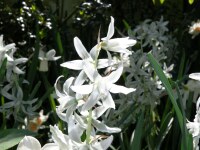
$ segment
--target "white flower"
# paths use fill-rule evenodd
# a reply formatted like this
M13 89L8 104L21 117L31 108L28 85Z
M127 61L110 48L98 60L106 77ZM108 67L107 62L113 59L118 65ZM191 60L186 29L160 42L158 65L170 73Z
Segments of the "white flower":
M187 129L188 127L189 133L191 133L193 137L193 146L195 150L199 149L198 148L198 146L200 135L200 105L199 107L200 101L200 97L199 97L197 102L196 105L196 114L194 120L194 122L189 122L189 120L187 124L186 125Z
M74 45L76 50L78 54L82 60L79 60L69 61L61 64L62 67L66 67L70 69L78 70L82 70L83 68L83 64L84 66L85 61L89 62L96 68L104 68L108 66L109 64L109 63L108 59L99 59L97 60L98 55L98 51L95 46L91 51L91 53L88 53L87 51L80 40L78 39L80 38L76 37L74 39Z
M7 81L11 82L11 80L13 72L16 74L24 74L25 72L23 71L23 67L21 70L17 65L23 64L21 63L25 63L29 60L26 58L21 58L15 59L14 56L13 56L16 50L17 49L13 49L9 52L6 52L8 53L4 56L7 58L7 68L6 75Z
M189 33L192 34L192 38L195 38L200 32L200 20L196 21L198 22L192 22L192 24L189 29Z
M6 52L11 49L15 49L15 45L13 42L12 44L4 45L3 39L3 35L1 35L0 38L0 55L2 52Z
M103 77L88 63L85 63L84 70L87 75L91 81L92 83L87 85L73 86L71 87L73 91L74 91L81 94L90 94L85 104L83 105L82 110L83 111L89 110L91 108L101 99L103 103L104 106L108 108L115 108L115 104L110 93L120 93L127 94L136 90L132 88L126 88L126 87L114 84L120 77L122 73L123 69L123 65L121 64L116 71L114 71L107 76Z
M107 34L107 36L103 38L102 37L101 48L107 51L109 51L121 53L125 53L129 55L132 54L127 48L132 46L136 44L136 40L130 39L128 38L130 37L121 38L117 38L111 39L114 34L114 19L115 18L111 17L111 22L110 22Z
M168 78L172 78L172 74L169 72L173 70L174 66L174 64L171 64L168 68L167 66L165 62L164 61L163 67L163 71L166 77Z
M59 56L55 57L56 51L54 49L50 50L46 53L42 50L40 48L38 59L40 60L40 64L39 71L46 72L48 71L48 61L55 61L61 58L61 56Z
M17 150L60 150L59 147L55 144L53 143L45 144L42 148L41 145L37 139L31 136L25 136L20 142L17 148Z
M52 138L55 143L56 143L59 148L59 150L89 150L106 150L110 145L113 139L113 136L109 136L107 139L99 141L100 139L98 135L96 137L96 135L92 137L91 136L91 140L89 144L85 144L87 143L81 141L80 136L78 142L70 138L75 138L75 139L77 138L72 136L78 136L75 134L79 134L77 135L81 134L77 132L80 131L72 130L68 131L71 132L68 134L73 134L71 137L62 133L55 124L54 126L50 126L50 130L52 134ZM73 128L76 129L78 128Z
M68 122L69 118L73 113L73 111L77 109L77 107L82 106L80 105L84 104L83 97L84 99L83 95L74 93L71 89L72 84L77 85L81 85L85 80L86 76L84 72L82 71L76 79L72 77L66 80L64 84L63 85L63 89L62 87L63 92L60 92L57 87L57 83L60 78L64 76L59 76L54 85L56 93L59 98L57 99L60 105L56 108L56 111L59 117L63 120L67 122ZM65 111L66 111L66 113L62 113Z

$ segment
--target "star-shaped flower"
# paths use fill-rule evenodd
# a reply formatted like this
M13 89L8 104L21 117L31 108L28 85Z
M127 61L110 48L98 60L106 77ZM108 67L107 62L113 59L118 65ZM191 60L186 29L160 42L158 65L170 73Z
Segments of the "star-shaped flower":
M88 77L91 81L92 83L87 85L73 86L71 87L73 91L74 91L81 94L90 94L85 104L83 105L82 110L83 111L89 110L91 108L101 99L103 103L104 106L108 108L115 108L115 104L110 93L120 93L127 94L136 90L132 88L126 88L126 87L114 84L120 77L122 73L123 69L123 65L121 64L116 71L114 71L107 76L103 77L97 72L97 70L92 67L89 63L85 63L84 68L84 70Z

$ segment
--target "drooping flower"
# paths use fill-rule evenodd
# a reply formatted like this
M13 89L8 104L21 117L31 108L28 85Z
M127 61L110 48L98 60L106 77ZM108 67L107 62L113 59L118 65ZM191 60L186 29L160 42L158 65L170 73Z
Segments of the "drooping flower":
M71 86L74 85L82 85L82 84L85 80L86 76L84 72L82 71L76 79L73 77L69 77L71 78L67 79L63 85L62 91L61 93L57 86L58 84L58 80L63 76L58 77L54 85L56 93L58 97L58 99L57 99L60 105L56 108L56 111L59 117L64 121L68 122L70 117L77 108L84 104L84 96L80 94L78 94L71 90Z
M61 56L59 56L55 57L56 51L54 49L50 50L46 53L42 50L40 49L39 53L39 57L38 58L40 61L39 71L46 72L48 71L48 61L55 61L61 58Z

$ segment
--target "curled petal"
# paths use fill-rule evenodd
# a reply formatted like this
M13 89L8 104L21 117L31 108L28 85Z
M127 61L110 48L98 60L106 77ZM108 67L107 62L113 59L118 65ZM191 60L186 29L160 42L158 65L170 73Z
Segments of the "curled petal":
M57 85L58 80L62 77L65 77L63 76L59 76L56 80L55 84L54 85L55 91L57 96L60 97L66 96L58 90Z
M107 35L106 40L109 40L114 34L114 19L111 15L111 21L109 25Z

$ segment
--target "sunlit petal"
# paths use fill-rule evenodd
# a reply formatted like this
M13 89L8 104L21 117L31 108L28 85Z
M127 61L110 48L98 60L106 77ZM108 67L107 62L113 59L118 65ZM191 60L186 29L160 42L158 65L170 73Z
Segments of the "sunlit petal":
M83 60L73 60L75 61L70 61L60 64L60 66L65 67L70 69L79 70L83 69L82 65L83 67Z
M92 123L93 125L98 131L110 133L116 133L121 132L121 129L120 128L112 127L112 128L107 126L103 123L97 120L92 120Z
M200 81L200 73L193 73L189 75L189 78Z
M109 91L112 93L119 93L128 94L136 90L137 89L131 88L129 88L122 86L114 84L113 83L110 87Z
M41 150L41 145L37 139L33 137L29 136L25 136L20 142L17 148L17 150Z
M75 92L79 93L80 94L88 94L92 92L93 88L93 84L89 84L91 85L83 85L77 86L79 85L75 86L71 86L71 89Z
M90 56L86 49L85 48L82 43L77 36L76 38L75 36L74 41L74 45L77 52L79 56L83 59L91 58L90 57Z

